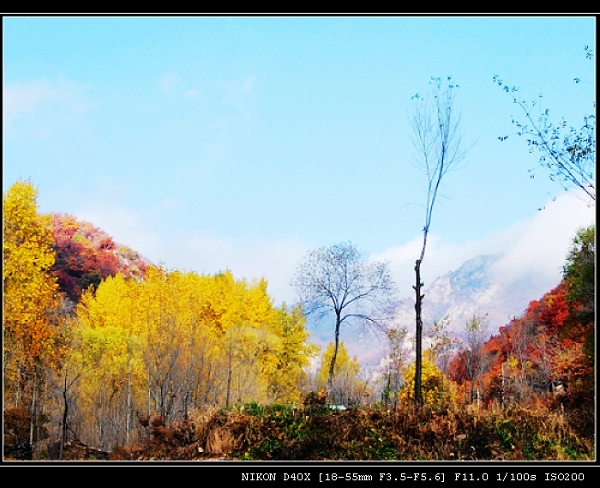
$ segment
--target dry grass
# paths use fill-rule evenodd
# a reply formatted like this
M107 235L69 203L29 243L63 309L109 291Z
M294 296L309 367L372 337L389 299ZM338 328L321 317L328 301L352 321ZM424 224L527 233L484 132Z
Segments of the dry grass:
M218 458L258 460L592 460L594 455L593 430L583 437L570 423L568 414L540 407L532 408L514 405L508 407L479 410L471 406L463 407L450 406L442 409L408 406L393 411L374 408L333 412L322 406L264 406L250 404L237 409L197 413L193 420L168 427L157 425L152 427L151 436L145 445L115 450L111 459L211 459Z

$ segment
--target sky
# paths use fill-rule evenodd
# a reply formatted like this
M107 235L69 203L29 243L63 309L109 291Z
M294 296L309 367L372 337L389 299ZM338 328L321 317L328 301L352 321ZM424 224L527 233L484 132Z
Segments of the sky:
M538 163L539 154L530 154L525 140L515 135L510 117L523 118L523 113L492 80L496 74L526 100L538 100L556 122L563 118L576 127L595 109L595 61L586 60L584 46L596 46L593 17L4 17L3 26L3 193L18 179L29 180L39 189L39 212L68 213L97 226L165 268L211 274L230 268L236 278L266 278L275 304L296 302L291 283L296 267L310 249L350 241L372 259L388 261L402 298L412 295L413 267L422 243L426 179L416 162L409 116L415 93L428 94L432 77L449 77L460 86L455 105L462 115L460 127L467 154L460 168L446 175L434 212L422 273L426 285L479 253L503 252L501 275L513 280L518 273L532 273L546 280L549 289L559 283L563 263L577 228L595 223L595 211L578 192L566 192Z

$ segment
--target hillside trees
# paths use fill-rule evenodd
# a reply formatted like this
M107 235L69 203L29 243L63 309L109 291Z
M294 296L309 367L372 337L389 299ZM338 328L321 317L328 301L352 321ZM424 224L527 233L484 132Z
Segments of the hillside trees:
M564 278L568 288L566 295L569 311L569 317L567 321L567 335L574 339L579 339L583 343L584 368L587 372L582 379L587 385L588 390L593 387L593 379L595 351L595 345L594 338L596 329L595 324L595 225L579 231L575 237L564 268Z
M95 290L101 281L120 272L126 277L142 278L147 267L145 262L133 251L122 246L117 246L110 236L90 223L77 220L73 215L51 214L51 227L54 240L53 248L56 254L56 260L52 270L57 276L60 289L66 296L72 307L81 297L82 292L90 286Z
M531 402L550 389L553 382L566 384L570 395L591 399L594 392L595 353L594 348L595 320L594 286L595 280L595 248L594 239L595 229L593 226L579 231L575 237L564 268L564 278L561 283L538 300L532 300L522 316L514 318L495 335L485 342L481 350L486 356L487 366L477 381L489 400L498 400L501 404ZM472 376L467 350L463 350L451 361L449 370L450 378L468 386Z
M428 236L431 227L432 217L440 186L447 173L456 168L466 155L460 130L460 113L455 107L455 99L459 86L448 77L446 80L432 78L430 82L431 92L430 97L423 97L418 94L412 97L414 105L409 117L413 132L413 140L418 166L425 174L427 181L425 212L425 220L423 230L423 242L419 258L415 262L416 283L413 287L415 291L416 351L416 372L414 376L414 401L421 404L421 384L423 320L421 315L423 295L421 291L424 285L421 281L420 272L425 254Z
M321 319L331 313L334 317L334 347L329 367L328 390L332 390L340 338L340 328L345 323L360 322L370 324L381 324L388 316L393 305L396 290L386 263L380 262L369 262L351 242L335 244L329 248L323 247L310 251L298 267L292 284L307 315Z
M569 252L564 269L564 277L569 289L566 296L572 315L586 325L593 323L595 307L595 226L591 226L587 228L579 230L574 239L573 244Z

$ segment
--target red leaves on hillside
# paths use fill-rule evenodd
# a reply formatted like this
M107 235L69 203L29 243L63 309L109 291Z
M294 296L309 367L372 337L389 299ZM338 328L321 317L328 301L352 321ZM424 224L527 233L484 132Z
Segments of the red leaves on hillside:
M78 302L84 289L90 286L96 287L101 281L120 272L126 277L143 277L146 269L146 263L140 258L138 254L127 248L119 248L108 234L89 223L80 221L70 215L52 214L52 230L56 260L53 270L58 278L60 288L72 302Z
M572 389L582 386L582 381L590 372L583 353L582 346L587 328L583 324L573 323L567 298L568 284L564 279L558 286L546 294L539 300L532 300L522 317L512 319L508 325L500 328L499 333L488 340L484 347L489 364L486 374L482 378L482 383L485 384L488 397L498 397L501 390L508 391L509 385L519 384L519 400L523 400L534 391L541 391L550 380L560 380L567 381ZM465 354L458 354L449 367L449 377L460 384L470 380L465 363Z

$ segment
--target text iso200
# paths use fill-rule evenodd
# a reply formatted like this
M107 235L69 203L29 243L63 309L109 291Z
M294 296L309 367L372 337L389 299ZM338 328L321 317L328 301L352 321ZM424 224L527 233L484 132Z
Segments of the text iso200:
M564 473L558 472L560 473L545 473L545 481L584 481L584 473Z

